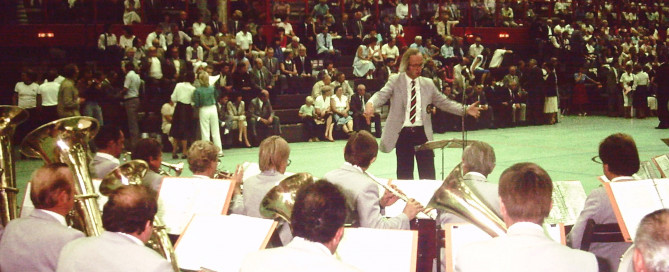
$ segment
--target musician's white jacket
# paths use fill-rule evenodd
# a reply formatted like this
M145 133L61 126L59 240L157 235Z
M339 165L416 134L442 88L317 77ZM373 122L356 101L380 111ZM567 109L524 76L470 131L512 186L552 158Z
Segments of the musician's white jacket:
M506 271L513 272L533 272L537 271L550 272L569 272L573 271L586 272L598 272L597 260L593 254L583 251L569 248L552 240L545 235L541 226L533 223L525 222L518 222L509 227L506 235L469 245L460 250L456 256L455 270L465 272L482 272L493 271L502 272Z
M387 218L383 217L381 208L379 204L380 196L379 191L379 187L371 178L364 174L360 168L346 162L339 168L331 171L325 174L324 178L334 184L340 186L347 200L347 207L350 213L346 222L355 226L380 229L409 229L409 219L404 213L392 218Z

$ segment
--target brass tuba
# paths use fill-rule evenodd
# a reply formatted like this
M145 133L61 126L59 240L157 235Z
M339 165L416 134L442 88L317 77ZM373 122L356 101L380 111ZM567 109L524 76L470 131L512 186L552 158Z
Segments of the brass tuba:
M314 183L313 177L310 173L297 173L282 180L267 193L261 201L260 210L260 214L264 217L278 219L276 218L281 218L290 223L292 214L292 209L294 205L297 192L306 185Z
M100 185L100 193L104 195L109 195L116 189L124 185L137 185L141 186L143 184L142 180L149 169L148 164L142 160L132 160L117 167L104 177ZM169 238L164 225L158 216L155 216L153 222L153 231L150 240L148 241L148 245L166 258L171 263L174 270L176 272L180 271L177 262L173 246Z
M427 206L428 207L435 208L446 212L455 214L480 228L493 237L496 237L506 233L506 224L478 197L476 192L464 183L462 173L461 164L458 164L445 179L443 183L434 194Z
M15 164L12 157L13 153L12 139L17 126L25 121L29 116L28 111L16 106L0 106L0 166L3 170L0 175L0 220L1 226L5 226L13 219L17 217L17 205L16 196L19 191L16 187L16 181Z
M99 127L98 121L90 117L77 116L60 119L43 125L29 133L23 140L21 144L21 152L28 157L35 158L42 158L46 163L63 162L69 166L75 178L75 217L74 224L89 236L99 236L103 230L100 209L97 202L98 195L95 191L90 175L89 164L90 158L88 142L97 134Z

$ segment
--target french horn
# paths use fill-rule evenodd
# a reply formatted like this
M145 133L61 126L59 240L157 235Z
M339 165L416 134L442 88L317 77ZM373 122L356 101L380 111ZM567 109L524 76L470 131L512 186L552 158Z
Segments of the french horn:
M497 237L506 233L506 225L478 196L477 192L465 184L463 179L461 165L462 164L458 164L445 179L442 185L438 188L429 202L427 207L433 208L454 214L477 226L493 237Z
M306 185L314 183L313 177L310 173L297 173L282 180L265 195L261 202L260 208L260 213L263 217L275 219L280 218L290 223L291 222L292 210L295 203L297 192Z
M29 115L27 111L17 106L0 106L0 167L3 171L0 174L0 222L2 226L6 226L10 220L16 218L18 214L16 196L19 191L16 186L16 180L15 163L12 156L13 152L12 140L16 127L28 119Z
M126 185L135 185L142 186L144 177L149 169L148 164L142 160L132 160L119 166L106 175L103 179L100 186L100 193L106 196L110 194L119 187ZM148 245L168 260L171 264L175 272L180 271L178 266L176 257L173 246L167 233L166 228L158 216L154 216L153 223L153 230Z
M20 150L25 156L33 158L41 158L47 163L61 162L67 164L75 177L75 211L74 226L82 230L89 236L99 236L103 230L100 209L97 202L98 195L95 190L91 178L89 166L90 158L88 142L96 135L99 129L98 121L92 117L77 116L59 119L43 125L28 134L21 143Z

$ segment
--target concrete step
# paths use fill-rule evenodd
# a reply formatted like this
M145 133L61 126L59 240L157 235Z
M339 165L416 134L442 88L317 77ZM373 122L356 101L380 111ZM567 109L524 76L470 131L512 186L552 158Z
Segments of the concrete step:
M272 105L274 109L299 109L305 103L305 99L307 95L308 94L285 94L283 95L279 95L278 94L276 103Z
M284 124L296 124L301 122L301 120L299 116L298 117L299 109L277 109L279 110L275 110L275 115L280 118L281 123Z

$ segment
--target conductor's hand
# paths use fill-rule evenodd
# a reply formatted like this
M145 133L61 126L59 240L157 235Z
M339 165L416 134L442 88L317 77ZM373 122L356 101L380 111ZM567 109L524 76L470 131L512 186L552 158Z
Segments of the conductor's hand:
M385 207L387 207L392 205L400 198L389 191L387 190L386 190L380 200L379 203L382 208ZM389 185L395 189L397 189L395 185Z
M419 212L420 212L424 209L422 205L419 202L414 199L409 199L403 211L403 213L410 219L408 220L413 220Z
M467 114L477 118L480 116L480 112L479 103L477 100L476 102L472 104L467 107L466 112Z
M372 104L368 102L365 106L364 116L369 118L373 117L374 113L374 108L373 104Z

